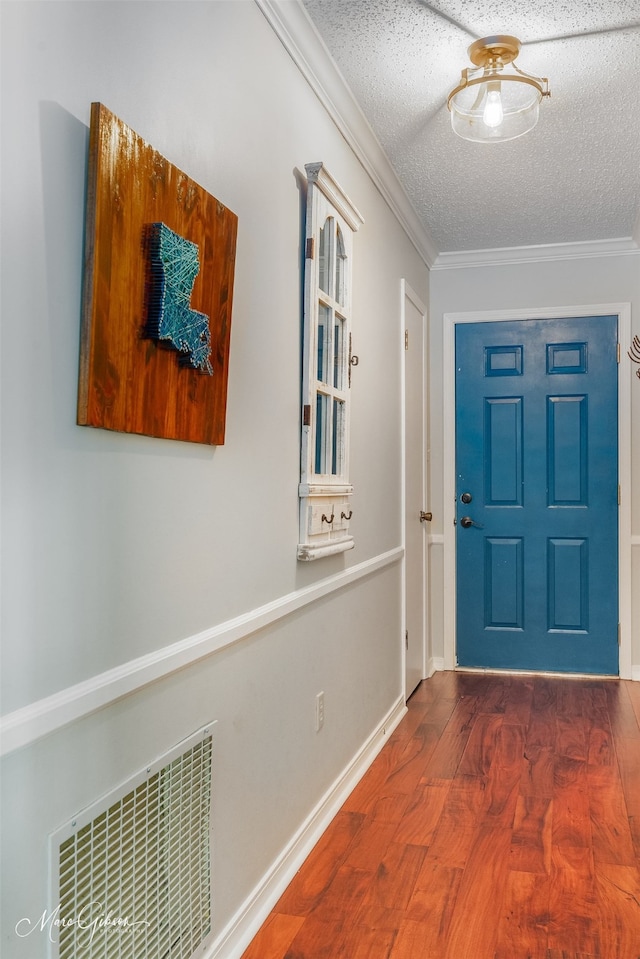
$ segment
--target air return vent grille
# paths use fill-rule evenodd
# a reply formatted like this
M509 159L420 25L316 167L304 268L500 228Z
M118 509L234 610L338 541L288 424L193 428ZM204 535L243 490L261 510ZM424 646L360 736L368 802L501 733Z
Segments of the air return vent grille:
M204 942L211 930L210 863L210 825L212 740L208 726L117 791L83 813L52 837L54 881L54 955L60 959L189 959Z

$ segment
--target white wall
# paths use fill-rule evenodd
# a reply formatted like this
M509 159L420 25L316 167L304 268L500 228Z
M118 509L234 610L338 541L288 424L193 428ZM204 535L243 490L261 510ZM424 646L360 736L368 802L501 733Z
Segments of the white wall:
M2 4L2 106L3 712L14 748L3 759L2 952L4 959L45 956L46 936L15 937L16 920L41 915L48 902L48 833L209 720L215 719L214 867L215 933L221 932L328 789L401 700L400 342L398 325L401 277L427 301L425 265L375 185L252 0L207 2L31 2ZM239 215L239 228L233 313L226 444L215 449L75 426L83 239L83 211L90 103L98 99L163 154ZM353 376L354 551L307 565L296 562L299 434L302 173L306 162L323 161L366 218L355 242L353 346L361 361ZM314 697L325 691L326 722L320 735L314 732Z
M430 277L432 414L432 449L443 451L443 420L442 413L446 371L443 362L443 316L448 313L530 309L533 316L536 309L619 303L631 303L632 335L640 335L640 253L514 264L434 269ZM632 570L632 626L640 621L640 384L634 373L637 367L626 356L622 356L623 372L631 381L631 416L632 530L635 553ZM453 510L445 507L442 469L435 468L432 475L434 532L441 532ZM635 678L640 678L640 630L636 625L632 633L632 661ZM436 618L432 628L434 656L443 656L443 636L442 621ZM432 549L432 565L442 567L442 551Z

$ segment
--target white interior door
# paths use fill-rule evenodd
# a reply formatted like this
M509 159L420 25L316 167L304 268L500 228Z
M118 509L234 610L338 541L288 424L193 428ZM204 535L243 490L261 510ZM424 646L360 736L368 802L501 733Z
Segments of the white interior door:
M427 443L427 374L426 351L427 322L426 309L408 285L402 282L402 324L404 343L404 529L405 555L405 697L408 698L420 681L426 676L427 618L427 544L428 522L420 518L428 509L428 500L426 459Z

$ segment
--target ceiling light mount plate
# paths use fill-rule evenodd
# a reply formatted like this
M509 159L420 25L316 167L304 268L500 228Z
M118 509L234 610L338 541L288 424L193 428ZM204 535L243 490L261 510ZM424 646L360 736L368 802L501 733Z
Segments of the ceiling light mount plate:
M468 54L471 61L476 66L485 67L494 62L505 64L510 63L518 57L521 47L521 43L517 38L506 35L499 35L476 40L468 49Z

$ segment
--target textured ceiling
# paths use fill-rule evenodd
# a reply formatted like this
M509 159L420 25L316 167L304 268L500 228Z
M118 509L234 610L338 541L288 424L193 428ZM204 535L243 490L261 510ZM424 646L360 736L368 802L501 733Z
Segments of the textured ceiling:
M640 208L640 0L538 0L537 4L514 0L302 0L307 11L390 160L413 205L440 252L605 240L632 236ZM517 65L531 74L548 77L552 96L541 103L538 127L522 138L504 143L473 144L453 134L445 99L468 65L467 48L476 38L509 33L523 42Z

